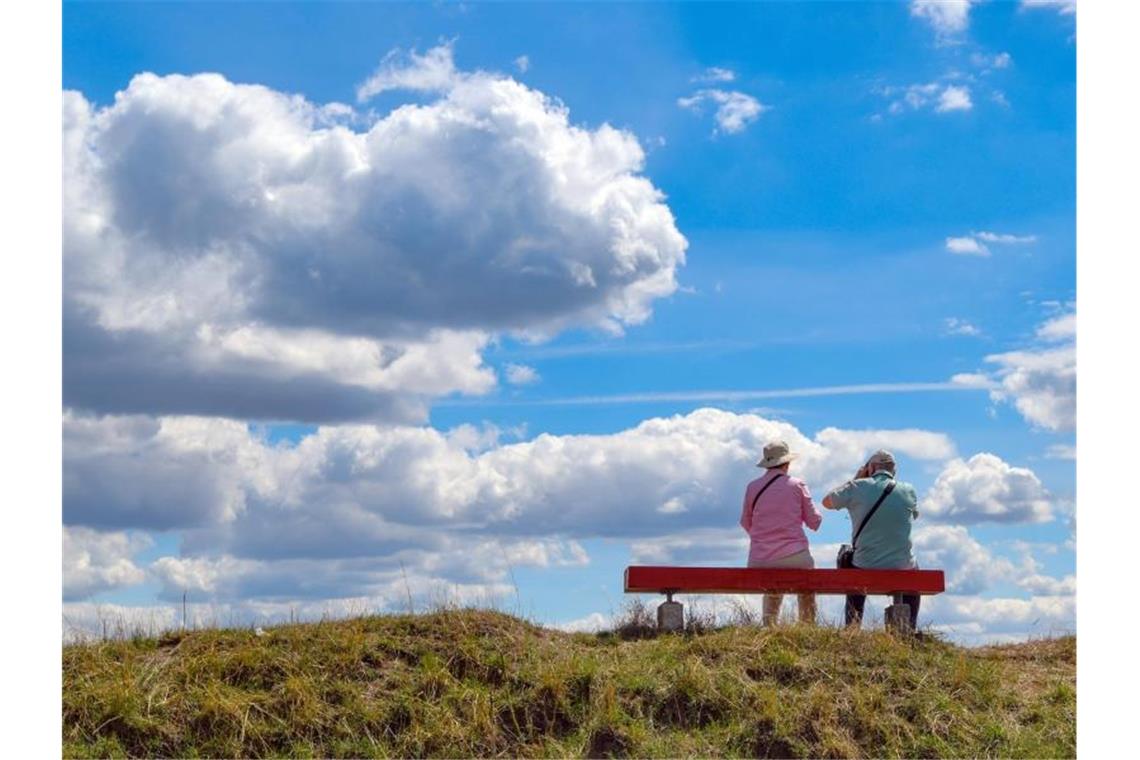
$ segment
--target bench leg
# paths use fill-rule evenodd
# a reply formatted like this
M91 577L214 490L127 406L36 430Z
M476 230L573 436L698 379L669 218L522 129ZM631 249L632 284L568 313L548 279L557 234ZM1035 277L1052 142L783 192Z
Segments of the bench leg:
M901 603L894 603L887 607L885 611L885 624L887 629L894 632L907 634L913 632L911 624L911 610L909 604Z
M657 610L657 627L660 632L672 632L683 631L684 625L683 604L673 601L671 592L669 593L666 601L660 604Z

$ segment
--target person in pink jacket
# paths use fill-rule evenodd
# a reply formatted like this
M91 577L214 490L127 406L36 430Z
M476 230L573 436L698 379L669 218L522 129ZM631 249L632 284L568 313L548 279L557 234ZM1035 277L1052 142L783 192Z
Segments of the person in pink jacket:
M767 469L763 475L748 484L744 497L740 524L751 540L747 567L784 568L813 568L814 564L803 525L817 532L823 517L813 502L807 484L788 474L789 464L797 455L791 452L786 442L777 441L763 447L764 457L756 465ZM763 601L763 625L770 626L778 620L783 594L765 594ZM799 622L815 624L816 608L814 593L797 594Z

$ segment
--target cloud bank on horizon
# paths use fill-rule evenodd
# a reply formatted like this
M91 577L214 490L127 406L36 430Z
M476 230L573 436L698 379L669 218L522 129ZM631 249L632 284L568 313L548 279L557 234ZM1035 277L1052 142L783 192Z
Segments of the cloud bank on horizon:
M582 540L601 538L633 542L635 560L647 547L686 543L701 557L730 562L744 538L725 529L725 504L734 505L764 442L781 438L802 454L796 470L818 493L849 477L850 462L863 461L873 450L888 445L906 461L932 464L941 470L920 503L924 514L915 545L928 561L946 566L952 592L975 593L1014 578L1014 564L1004 558L982 575L978 566L993 564L965 526L1045 522L1064 509L1030 469L1010 465L994 454L978 453L964 461L946 434L920 430L822 430L811 439L790 423L707 408L682 416L652 419L612 435L544 435L516 444L497 441L496 431L440 430L424 427L328 426L288 446L270 444L239 422L215 418L68 416L65 426L65 521L70 550L83 560L72 560L65 578L65 595L80 599L96 591L153 580L162 586L158 598L173 602L185 591L242 609L253 603L275 604L347 597L390 608L402 604L408 582L420 595L445 591L467 600L507 594L511 568L586 565L590 560ZM157 559L146 572L131 561L139 531L182 530L182 555ZM669 550L653 555L656 561L693 560Z

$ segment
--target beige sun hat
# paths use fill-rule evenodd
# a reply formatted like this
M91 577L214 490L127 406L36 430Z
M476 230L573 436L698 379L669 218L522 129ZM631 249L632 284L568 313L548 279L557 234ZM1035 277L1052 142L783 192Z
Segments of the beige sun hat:
M757 464L758 467L769 468L776 467L791 461L796 458L799 454L792 453L787 443L783 441L775 441L775 442L765 445L763 451L763 457Z

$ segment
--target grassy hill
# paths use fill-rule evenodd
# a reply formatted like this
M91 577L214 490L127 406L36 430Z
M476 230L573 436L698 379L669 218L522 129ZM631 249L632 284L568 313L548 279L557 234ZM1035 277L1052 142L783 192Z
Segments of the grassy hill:
M770 630L741 626L658 637L635 620L609 634L569 634L545 629L501 613L465 610L280 626L258 635L250 630L210 630L130 640L71 645L63 648L63 756L291 757L528 756L973 757L1070 757L1075 755L1075 637L1066 637L1015 645L966 650L937 640L903 641L881 633L793 627Z

